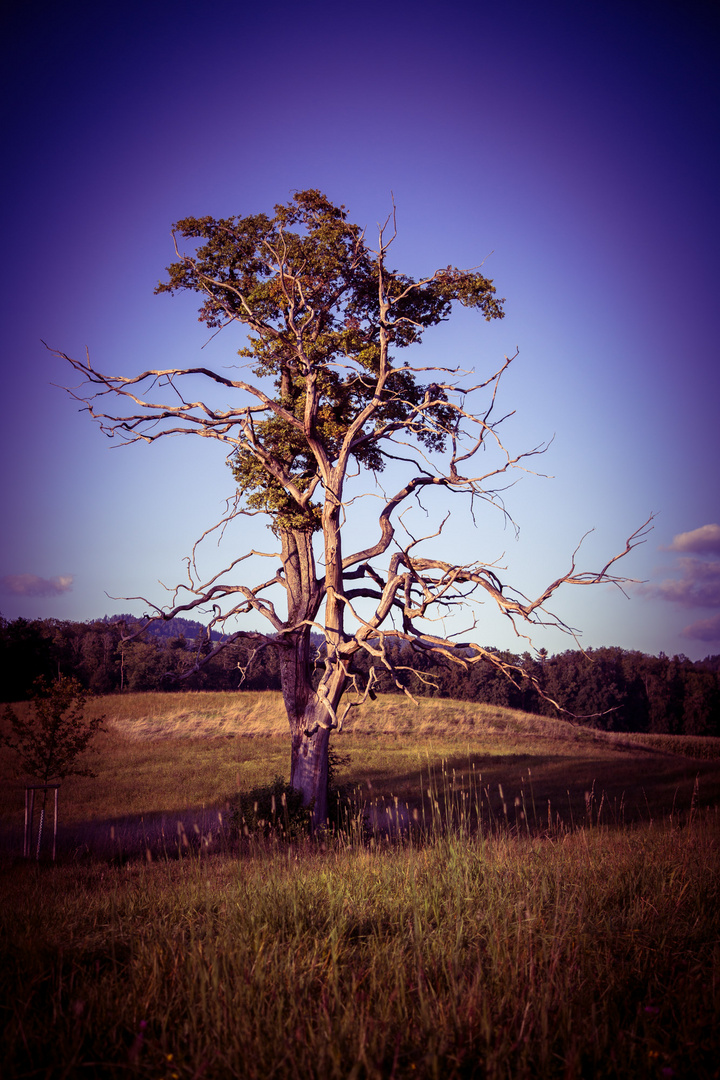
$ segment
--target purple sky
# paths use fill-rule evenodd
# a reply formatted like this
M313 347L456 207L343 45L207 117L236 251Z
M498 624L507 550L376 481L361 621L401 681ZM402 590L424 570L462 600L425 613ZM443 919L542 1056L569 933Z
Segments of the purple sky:
M575 589L560 596L554 609L583 632L582 643L700 656L720 652L720 515L718 393L719 28L715 4L699 2L565 2L322 4L212 4L147 2L139 5L19 3L5 26L3 116L5 235L2 377L3 528L0 549L0 610L6 618L46 616L80 619L144 607L105 595L163 597L158 583L179 581L192 541L218 517L233 485L220 448L187 440L115 450L58 387L71 376L40 344L90 354L97 368L130 375L142 367L233 362L240 336L221 335L200 355L207 336L187 298L153 297L154 286L173 257L170 227L179 217L266 212L296 189L319 187L373 233L396 199L399 230L393 264L416 277L444 265L473 266L482 261L506 301L506 320L490 325L466 312L427 338L426 358L493 371L503 354L521 350L503 390L503 406L517 411L506 434L518 451L556 435L539 468L554 479L524 478L506 500L522 531L518 542L492 518L473 531L460 516L446 557L502 559L514 583L528 594L563 572L580 536L591 527L584 566L594 570L653 511L659 514L648 542L625 561L624 572L646 582L627 591ZM489 612L475 638L485 644L524 648ZM272 548L272 537L254 520L228 540ZM556 652L575 644L558 634L537 634L535 643Z

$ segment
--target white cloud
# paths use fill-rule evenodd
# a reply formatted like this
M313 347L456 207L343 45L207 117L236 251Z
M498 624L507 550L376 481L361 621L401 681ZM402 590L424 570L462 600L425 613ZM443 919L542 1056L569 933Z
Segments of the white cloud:
M49 597L61 595L71 590L73 585L73 575L60 575L50 579L46 579L34 574L20 574L0 577L0 592L6 595L32 597Z
M667 550L681 552L691 552L697 554L715 554L720 555L720 524L707 524L697 529L676 535L672 543Z
M720 614L707 619L698 621L685 628L681 631L682 636L689 639L708 642L720 641Z
M648 587L645 592L658 597L690 607L720 607L720 560L703 560L691 557L686 557L678 560L682 577L673 579L669 578L656 585Z
M720 608L720 545L720 524L707 524L697 529L676 535L671 545L663 550L680 553L674 568L675 576L639 588L641 594L675 603L690 608ZM716 635L715 619L699 621L684 629L683 636L697 637L701 640L714 640Z

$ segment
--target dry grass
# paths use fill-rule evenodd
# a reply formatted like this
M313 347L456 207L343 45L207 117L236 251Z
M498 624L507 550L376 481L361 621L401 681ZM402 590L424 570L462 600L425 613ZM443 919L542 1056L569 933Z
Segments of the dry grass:
M288 727L280 693L266 692L226 693L218 692L162 693L115 695L97 699L91 707L105 714L112 729L128 739L147 741L172 738L222 738L230 736L263 737L286 735Z
M404 696L386 696L374 702L368 702L359 710L352 710L344 726L345 734L442 736L515 735L560 739L567 743L598 743L619 746L639 746L664 752L709 759L720 758L720 738L603 732L558 718L549 718L504 707L421 697L416 705ZM280 692L193 692L187 693L142 693L106 696L90 702L89 715L105 714L113 730L132 740L154 740L166 738L219 738L231 736L263 737L287 735L287 722Z
M688 812L691 803L708 806L720 801L720 761L692 758L668 751L687 749L686 740L662 736L616 736L508 709L425 698L416 706L402 697L385 698L364 708L332 743L340 758L337 779L377 816L386 803L400 805L405 818L422 809L430 773L440 776L440 787L471 790L489 821L531 822L533 829L568 827L587 821L590 813L608 825L660 819ZM272 693L120 694L94 700L89 707L108 718L108 730L98 736L90 763L98 775L94 778L68 778L61 790L61 822L66 848L82 849L99 833L116 841L151 827L175 834L178 819L188 832L224 810L235 792L253 788L289 774L289 742L281 695ZM11 756L0 752L0 839L5 850L16 850L22 830L23 784L13 776Z
M287 734L287 721L280 692L247 692L241 693L197 692L163 694L157 693L114 695L96 699L89 706L90 714L103 713L114 730L132 740L154 740L168 738L218 738L230 736L267 737ZM387 696L350 713L344 729L345 733L362 733L368 735L453 735L505 733L535 734L552 737L560 735L579 740L593 738L587 729L574 727L563 721L536 716L505 708L435 699L420 699L417 705L402 696Z

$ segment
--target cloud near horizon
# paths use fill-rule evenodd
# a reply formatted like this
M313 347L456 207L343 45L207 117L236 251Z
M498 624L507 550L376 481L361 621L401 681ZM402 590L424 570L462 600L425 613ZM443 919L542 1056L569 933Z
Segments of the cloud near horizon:
M61 595L72 590L73 582L73 575L59 575L50 579L46 579L34 574L19 574L0 577L0 592L6 595L32 597L42 597L46 598Z
M708 524L697 529L676 535L671 545L660 549L683 554L675 563L678 576L665 578L659 582L641 586L639 590L642 595L675 603L687 608L720 608L720 558L711 556L720 556L720 525ZM720 640L720 614L693 622L680 632L682 637L693 640L711 642Z
M671 545L664 550L679 552L690 552L696 554L713 554L720 555L720 524L707 524L697 529L676 535Z
M679 569L682 576L678 578L668 578L655 585L647 587L648 594L689 607L720 607L720 560L706 560L690 557L678 559Z
M693 640L711 642L720 641L720 614L707 619L698 621L684 628L681 632L681 636Z

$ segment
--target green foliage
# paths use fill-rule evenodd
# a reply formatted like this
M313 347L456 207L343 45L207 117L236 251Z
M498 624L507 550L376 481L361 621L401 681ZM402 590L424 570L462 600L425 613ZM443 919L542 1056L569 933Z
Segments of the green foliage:
M29 714L19 717L11 707L6 707L4 716L12 734L2 734L0 740L16 753L25 772L44 783L71 775L94 776L89 768L78 763L78 759L86 750L95 733L103 726L104 716L85 719L84 714L88 693L75 678L60 676L51 682L43 678L37 680Z
M271 417L252 421L252 450L239 449L231 463L235 478L249 508L270 514L273 528L316 532L321 526L319 506L300 507L287 491L288 481L302 494L317 472L317 444L330 464L335 462L349 429L371 402L375 405L371 422L359 432L351 452L358 465L380 472L386 460L381 442L401 423L429 450L441 450L457 421L442 390L418 383L406 366L393 367L380 387L381 334L392 349L401 349L420 342L425 330L448 318L454 301L479 310L487 320L503 317L502 300L496 299L493 284L480 273L447 267L423 283L385 267L366 243L360 227L347 222L344 206L335 206L316 189L296 193L289 204L275 206L275 217L185 218L174 225L181 237L201 242L193 258L186 257L168 267L169 280L158 285L156 292L195 291L203 297L199 319L214 329L236 319L250 328L249 345L240 351L257 377L273 379L277 409ZM394 302L392 321L381 328L380 292ZM313 404L308 414L307 392L311 381Z

